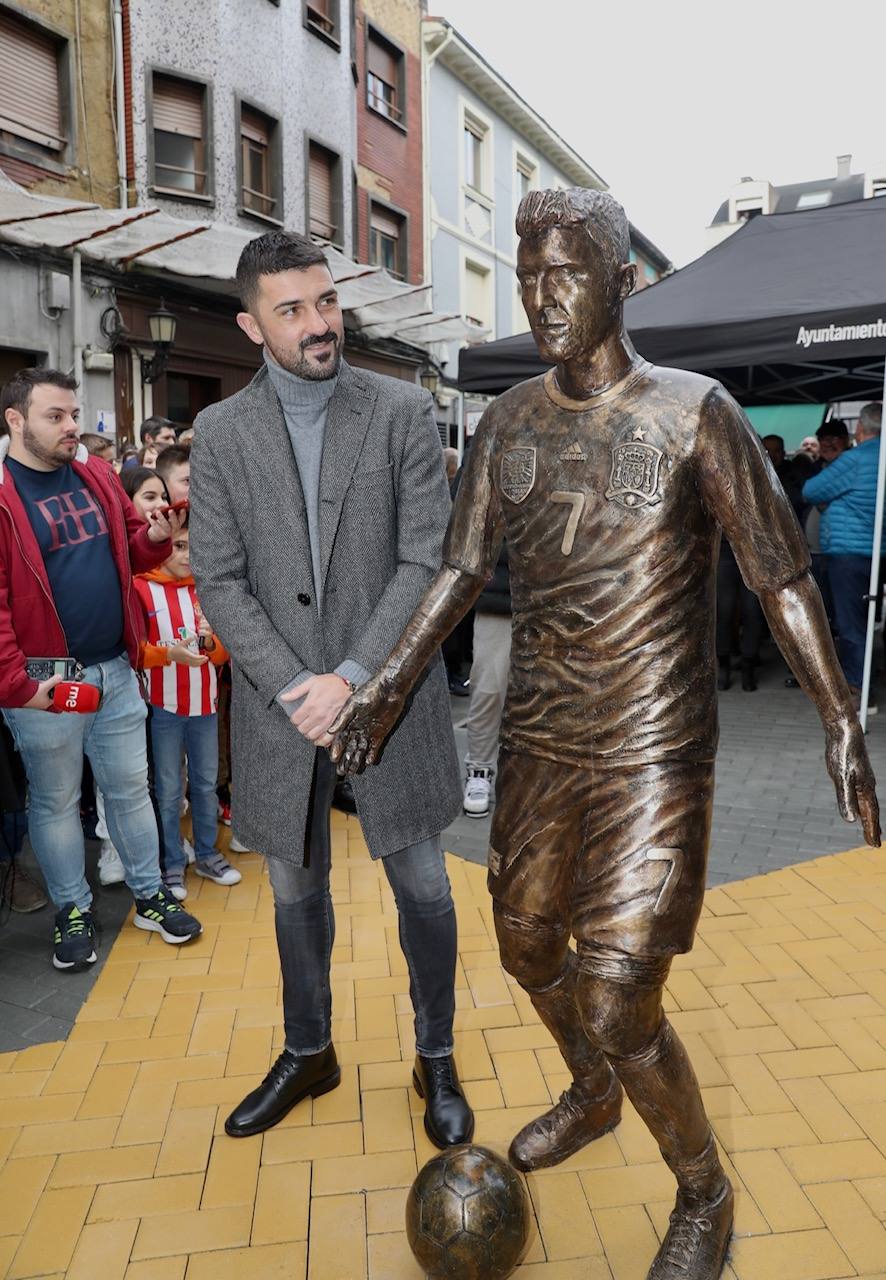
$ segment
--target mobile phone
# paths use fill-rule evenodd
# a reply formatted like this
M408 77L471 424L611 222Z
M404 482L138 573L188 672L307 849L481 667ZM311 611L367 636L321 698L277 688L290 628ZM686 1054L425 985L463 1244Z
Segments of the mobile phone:
M74 680L77 674L78 664L74 658L31 658L26 661L26 672L29 678L42 682L58 675L64 680Z

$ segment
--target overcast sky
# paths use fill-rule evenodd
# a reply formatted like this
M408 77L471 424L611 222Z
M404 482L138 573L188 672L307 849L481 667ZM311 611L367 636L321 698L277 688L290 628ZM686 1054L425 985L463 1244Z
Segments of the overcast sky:
M778 184L826 177L836 172L836 154L853 153L853 173L886 159L886 6L879 0L745 0L740 4L662 0L429 0L429 13L445 17L607 182L613 194L623 202L631 220L680 266L707 248L704 230L733 184L746 174Z

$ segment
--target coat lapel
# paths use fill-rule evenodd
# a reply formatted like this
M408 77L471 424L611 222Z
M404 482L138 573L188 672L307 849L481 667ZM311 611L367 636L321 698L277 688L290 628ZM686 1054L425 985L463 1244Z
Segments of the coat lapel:
M359 374L343 362L336 389L330 401L326 420L320 482L320 540L322 580L324 587L346 492L358 461L370 419L375 397L371 388Z
M251 385L254 398L254 410L249 419L242 424L241 441L244 457L261 476L268 496L268 509L274 512L274 519L289 530L293 539L293 548L304 555L306 564L311 565L310 544L305 500L299 473L280 402L266 369L261 369Z

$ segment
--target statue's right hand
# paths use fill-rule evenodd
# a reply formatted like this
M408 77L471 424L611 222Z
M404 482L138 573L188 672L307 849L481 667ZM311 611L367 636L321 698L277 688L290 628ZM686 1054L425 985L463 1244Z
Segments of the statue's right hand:
M375 764L386 739L401 715L405 699L393 690L388 682L375 675L349 698L329 728L329 733L334 737L329 752L340 776L362 772L367 764Z

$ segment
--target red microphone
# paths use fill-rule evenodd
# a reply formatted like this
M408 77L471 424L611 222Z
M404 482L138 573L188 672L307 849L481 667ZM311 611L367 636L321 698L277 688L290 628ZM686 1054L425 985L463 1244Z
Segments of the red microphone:
M53 710L60 712L70 712L88 714L96 712L101 704L102 697L101 690L92 684L73 681L62 681L52 689Z

